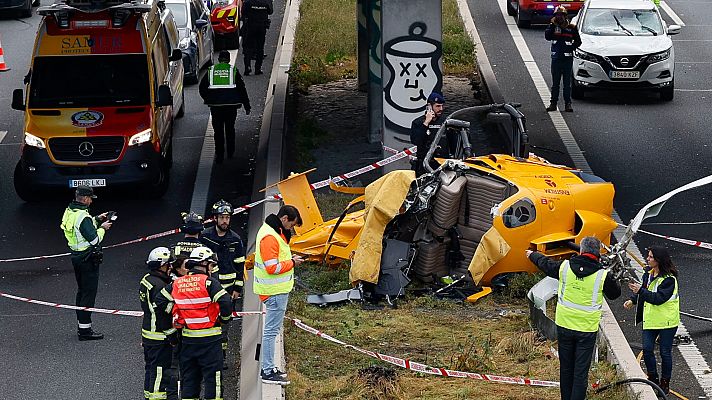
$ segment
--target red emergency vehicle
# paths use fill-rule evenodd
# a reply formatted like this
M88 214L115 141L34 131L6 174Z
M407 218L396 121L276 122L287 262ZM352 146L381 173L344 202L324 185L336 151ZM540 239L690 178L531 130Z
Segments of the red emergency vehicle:
M567 9L570 17L575 16L584 4L584 0L560 1L532 0L507 0L507 11L510 16L514 16L518 27L523 28L527 28L532 24L547 24L552 17L554 9L561 5Z

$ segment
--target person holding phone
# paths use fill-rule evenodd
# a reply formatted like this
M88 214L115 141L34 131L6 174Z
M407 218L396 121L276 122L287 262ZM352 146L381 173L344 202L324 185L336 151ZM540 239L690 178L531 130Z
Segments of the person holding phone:
M285 372L279 370L274 363L275 339L282 327L289 297L294 285L294 268L300 265L304 260L298 256L293 256L288 243L291 237L293 227L302 225L302 220L298 209L290 205L283 205L277 214L270 214L258 232L256 239L257 244L255 254L253 292L258 295L265 306L266 310L261 349L261 378L263 383L285 385L290 383Z
M420 176L426 172L424 164L425 157L437 132L441 126L441 119L444 109L445 100L442 94L434 92L428 96L425 113L413 121L411 125L410 138L412 143L417 146L416 159L413 169L416 171L416 176ZM437 168L438 164L434 162L433 168Z
M63 231L71 252L71 261L73 265L78 288L75 305L81 307L94 307L98 289L99 267L103 259L101 244L105 234L112 226L107 212L94 217L89 214L89 208L96 196L92 187L86 186L80 186L76 189L74 199L64 211L60 227ZM92 329L91 312L87 311L77 310L78 329L77 333L79 341L96 340L102 340L104 335Z

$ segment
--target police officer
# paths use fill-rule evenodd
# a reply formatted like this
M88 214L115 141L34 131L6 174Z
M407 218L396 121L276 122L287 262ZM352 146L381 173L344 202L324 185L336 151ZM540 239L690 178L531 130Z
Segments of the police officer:
M170 272L171 252L167 247L157 247L150 252L146 264L150 271L141 278L139 289L139 298L143 312L142 333L142 344L144 351L145 369L144 398L148 400L159 399L170 399L170 391L174 395L173 399L177 399L177 387L170 388L172 382L176 382L172 378L175 373L172 369L173 349L168 339L176 330L172 325L171 316L156 308L155 299L160 290L171 282Z
M601 243L596 237L584 237L580 244L580 254L563 261L550 259L539 253L527 250L526 254L533 263L548 276L559 280L558 297L555 320L557 327L557 338L559 346L560 372L560 388L562 400L585 400L588 383L588 374L596 342L596 338L602 311L603 295L610 299L617 299L621 293L620 285L600 264L600 251Z
M203 217L192 211L188 213L182 213L183 223L179 230L184 234L184 237L173 246L174 270L182 267L194 249L203 245L202 244L198 236L204 230Z
M416 172L417 177L427 172L424 165L425 158L434 138L442 123L442 116L444 109L445 100L442 94L434 92L428 96L425 114L417 118L411 123L410 138L412 143L417 146L416 160L413 168ZM431 160L431 167L434 169L438 167L437 162ZM447 132L448 136L452 133Z
M227 157L232 159L235 149L235 123L237 115L237 109L244 105L245 113L249 116L251 109L249 98L242 77L236 68L230 64L230 53L223 49L219 54L217 64L211 66L200 82L199 92L204 101L210 108L214 132L216 156L215 160L218 164L222 163L225 152L225 142L227 142Z
M264 51L266 32L270 25L269 15L273 14L273 4L272 0L245 0L242 6L243 25L243 46L245 69L245 76L250 75L252 71L251 66L251 61L255 60L255 75L263 75L262 66L265 56Z
M90 206L96 197L91 186L79 186L75 192L75 200L71 202L64 212L62 219L61 226L71 251L71 258L78 287L75 305L82 307L94 307L98 287L99 269L103 256L100 245L107 230L111 229L112 223L108 219L108 214L104 213L92 218L88 211ZM91 312L85 311L77 311L78 327L78 337L80 341L103 339L104 335L92 329Z
M552 79L551 100L550 105L545 109L550 112L557 110L557 103L559 98L560 84L563 79L563 94L566 112L573 112L571 101L572 69L573 67L573 53L581 44L581 39L577 27L567 19L567 11L565 7L561 5L555 8L554 12L554 16L545 31L545 39L551 41L551 67Z
M219 280L223 287L230 295L235 304L240 297L243 284L243 267L245 259L245 253L242 239L237 233L230 229L230 222L233 211L232 205L224 200L220 200L212 206L212 215L216 225L205 230L201 236L201 242L216 254L218 263L216 268L212 272L217 275ZM228 339L229 325L222 325L223 333L222 346L224 354L228 347ZM241 304L236 304L236 309L241 309Z
M188 261L189 273L163 288L156 297L156 307L160 310L172 313L175 327L181 330L180 370L182 386L181 395L184 400L201 398L201 382L204 382L203 399L222 399L222 385L221 370L223 366L223 353L221 347L221 325L230 322L233 312L231 299L218 280L210 276L211 270L217 262L213 253L208 247L199 247L193 250Z

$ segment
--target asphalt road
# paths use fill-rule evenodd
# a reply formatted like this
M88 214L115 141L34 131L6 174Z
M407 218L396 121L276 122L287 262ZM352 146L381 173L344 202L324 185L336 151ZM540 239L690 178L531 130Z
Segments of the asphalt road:
M686 24L679 35L673 37L676 61L676 88L674 102L660 102L655 94L634 92L624 93L601 92L586 96L586 100L574 101L575 113L564 113L564 117L594 172L616 185L615 207L624 221L629 221L642 206L661 195L684 184L712 173L709 162L712 152L709 135L710 118L709 107L712 90L712 49L708 44L712 39L712 9L705 2L670 0L668 4ZM480 35L506 99L522 103L532 143L540 147L533 151L553 161L572 165L558 136L510 35L496 1L482 2L469 0L469 4ZM669 248L680 271L681 310L712 317L712 310L706 301L712 286L709 269L712 252L657 239L640 234L635 239L640 250L650 245L661 244ZM647 221L661 225L645 224L643 229L672 236L712 242L712 232L709 224L675 225L659 223L710 221L710 203L712 188L706 187L681 194L668 201L660 216ZM544 38L544 25L522 30L522 35L547 83L551 86L549 44ZM677 350L673 353L675 365L671 387L689 398L707 398ZM683 322L709 364L712 351L712 324L683 317ZM622 309L622 300L631 292L624 287L625 296L611 305L636 355L641 349L640 329L633 326L633 314ZM672 18L663 13L669 24Z
M0 385L0 398L9 399L141 399L143 387L143 358L140 335L140 318L93 314L94 328L107 336L101 341L78 343L76 336L76 319L73 311L55 309L0 298L0 354L4 375ZM0 233L0 259L60 253L68 251L59 224L69 198L63 194L39 203L26 204L16 196L13 186L13 169L18 159L22 132L22 113L10 108L12 90L22 87L22 78L27 72L39 16L21 20L7 14L0 14L0 34L5 60L11 70L0 74L0 137L0 167L0 219L4 228ZM197 85L185 87L186 114L175 124L174 157L170 188L162 199L150 200L135 196L134 192L102 192L91 208L94 213L110 210L118 211L118 220L107 234L105 244L111 244L174 228L180 224L180 212L189 210L200 152L208 121L208 110L198 95ZM246 117L242 111L238 114L238 156L213 170L208 203L224 198L236 205L243 205L252 189L252 161L279 28L278 23L268 34L264 67L265 75L246 77L246 85L252 101L252 114ZM10 263L0 263L0 291L53 302L73 304L76 287L71 261L67 257L47 260ZM139 308L137 292L139 280L145 272L145 259L151 248L161 245L170 245L177 236L106 250L96 307L135 310ZM229 379L225 398L235 399L238 388L234 379ZM284 1L275 1L275 21L281 21ZM234 227L241 230L246 227L246 217L234 220ZM233 341L239 350L239 333L234 332ZM237 362L233 353L230 360ZM241 56L238 65L242 71Z

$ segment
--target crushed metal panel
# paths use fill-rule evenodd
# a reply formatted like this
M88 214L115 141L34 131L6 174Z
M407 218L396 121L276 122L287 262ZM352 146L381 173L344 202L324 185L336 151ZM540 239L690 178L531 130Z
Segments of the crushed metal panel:
M474 255L471 261L468 269L472 277L475 284L479 284L482 278L488 270L507 255L512 248L501 235L495 227L491 227L482 237L478 245Z
M546 314L546 305L547 301L557 296L559 281L550 277L546 277L533 286L528 293L527 297L530 307L530 318L533 327L548 339L552 340L556 340L556 323Z

